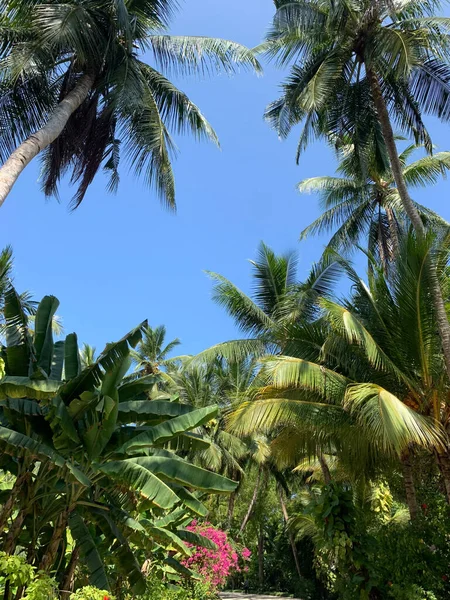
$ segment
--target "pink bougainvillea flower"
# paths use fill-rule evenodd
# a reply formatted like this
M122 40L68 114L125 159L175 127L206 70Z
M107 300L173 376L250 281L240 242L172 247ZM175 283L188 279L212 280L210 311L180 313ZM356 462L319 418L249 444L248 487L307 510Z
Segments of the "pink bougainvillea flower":
M209 523L205 523L201 524L193 520L187 529L208 538L216 544L217 548L214 550L207 549L203 547L189 545L192 550L191 556L183 561L183 564L200 575L216 590L224 586L228 577L233 574L242 570L239 561L245 561L249 560L251 553L247 548L241 550L237 550L228 538L227 533L215 528Z

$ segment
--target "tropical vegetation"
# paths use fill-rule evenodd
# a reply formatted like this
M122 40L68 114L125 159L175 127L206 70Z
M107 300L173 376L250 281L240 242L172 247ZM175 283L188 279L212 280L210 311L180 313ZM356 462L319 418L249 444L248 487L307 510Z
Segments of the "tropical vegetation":
M242 333L191 356L180 352L181 340L167 338L167 327L144 321L100 352L74 333L64 334L58 299L50 294L40 299L15 288L12 248L0 252L0 593L4 600L212 600L223 588L280 593L312 600L447 600L450 593L450 225L435 212L413 200L414 188L432 186L450 171L450 152L435 149L426 124L427 114L447 123L450 113L450 22L435 0L275 0L275 16L264 41L254 49L214 38L174 37L165 32L176 4L170 0L6 1L1 15L0 70L0 206L28 162L40 154L44 193L55 194L65 173L78 186L73 205L79 205L101 166L110 174L109 191L117 189L121 154L171 208L176 207L170 131L218 140L200 110L165 76L236 70L240 65L259 72L264 58L289 71L280 98L267 107L265 117L282 138L302 123L296 160L315 138L325 140L337 155L338 171L299 182L299 192L320 194L322 214L300 232L300 238L326 233L332 235L304 280L300 279L295 251L280 255L262 241L251 266L248 294L223 274L209 271L214 299Z

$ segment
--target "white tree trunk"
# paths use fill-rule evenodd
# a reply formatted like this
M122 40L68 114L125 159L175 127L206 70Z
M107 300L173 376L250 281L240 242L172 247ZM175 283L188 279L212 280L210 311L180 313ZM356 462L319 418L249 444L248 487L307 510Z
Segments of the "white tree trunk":
M94 76L85 74L81 77L74 89L70 91L67 95L56 107L45 126L30 136L14 151L0 168L0 207L13 187L19 176L32 159L53 142L62 132L70 117L86 98L94 83Z

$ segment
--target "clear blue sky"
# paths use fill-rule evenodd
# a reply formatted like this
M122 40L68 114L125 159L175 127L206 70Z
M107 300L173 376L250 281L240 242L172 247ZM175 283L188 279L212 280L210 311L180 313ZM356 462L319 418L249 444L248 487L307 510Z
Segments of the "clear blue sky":
M30 289L37 299L52 293L61 300L60 312L66 332L76 331L80 339L101 348L106 342L116 340L146 317L151 325L166 324L169 337L181 337L183 353L196 353L204 348L238 335L231 321L211 300L212 284L203 270L220 272L248 292L250 281L247 259L253 258L259 241L263 240L279 252L294 248L298 250L300 275L305 276L311 263L319 258L324 241L316 239L298 244L298 233L318 215L317 200L314 196L300 196L295 190L295 183L306 177L333 174L335 164L331 153L321 143L312 146L298 167L294 162L296 135L281 143L261 118L265 105L277 96L277 87L284 73L266 65L264 78L244 73L231 78L224 76L207 79L183 80L178 83L201 108L218 132L222 146L221 152L209 143L197 143L187 137L178 139L180 154L175 164L178 210L174 217L160 206L153 192L123 172L118 195L107 195L101 175L96 179L80 208L72 214L67 210L72 191L67 184L61 187L61 203L45 201L38 183L39 167L37 162L28 168L1 209L2 228L1 245L12 244L15 255L17 289ZM172 27L174 34L207 35L227 38L252 46L261 41L273 12L272 0L184 0ZM449 183L445 182L425 191L414 196L450 220ZM450 126L431 123L430 130L439 149L450 149Z

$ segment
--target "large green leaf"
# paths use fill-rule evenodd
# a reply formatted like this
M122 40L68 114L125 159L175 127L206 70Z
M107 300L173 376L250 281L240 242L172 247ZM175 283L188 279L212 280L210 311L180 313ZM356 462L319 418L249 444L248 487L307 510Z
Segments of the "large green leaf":
M19 295L12 286L5 292L4 303L5 331L6 347L5 351L7 371L8 375L15 376L28 376L30 373L30 363L34 356L34 352L28 331L28 319Z
M191 406L174 402L162 400L139 400L123 402L119 402L119 421L124 424L140 422L145 422L149 420L153 420L158 417L175 417L189 413L193 410ZM121 392L119 388L119 399L121 396Z
M195 573L191 571L172 556L164 558L164 562L168 565L175 571L186 577L191 578L198 579Z
M141 465L128 461L113 461L102 465L98 466L98 470L104 473L114 480L128 485L139 493L143 497L163 509L170 509L179 501L178 497L169 486L159 479L153 472Z
M140 340L142 330L147 324L146 320L136 328L131 331L118 342L111 344L107 344L104 350L96 362L89 366L71 379L61 388L60 394L66 404L70 404L71 401L80 396L83 392L92 391L101 384L104 376L104 371L107 372L114 369L118 363L122 363L123 359L129 355L129 346L133 347ZM66 368L65 380L69 379L67 370ZM67 359L67 338L66 340L66 361ZM78 361L79 356L77 352Z
M51 368L50 377L51 379L61 381L62 379L64 363L65 347L65 341L59 341L54 344L53 351Z
M207 516L209 511L207 507L192 493L183 487L179 486L175 486L174 488L177 494L182 501L184 505L196 514L203 517Z
M80 549L80 553L89 572L89 579L91 584L97 588L109 590L110 586L104 565L95 542L91 535L89 530L81 516L75 512L70 515L69 520L69 524L72 536Z
M116 365L104 375L100 392L102 396L101 401L96 407L95 416L89 428L83 436L84 441L91 459L95 459L100 455L110 439L117 425L118 405L118 395L117 386L127 371L130 365L129 357L125 356L115 364Z
M178 529L176 532L178 537L184 541L189 543L195 546L199 546L211 550L217 550L217 545L213 541L206 537L202 535L187 529Z
M230 493L234 491L238 484L227 478L197 466L193 465L186 461L177 457L150 456L148 457L138 457L125 460L124 463L138 465L159 476L169 481L173 482L196 489L207 491L211 493Z
M68 409L62 400L60 396L55 396L52 400L48 417L53 433L53 442L56 449L60 451L65 450L76 444L80 444L80 440L75 426L71 416L68 411Z
M136 451L153 445L157 442L160 444L168 441L179 435L206 423L218 415L218 406L212 406L194 410L184 415L179 416L164 422L151 428L147 431L140 434L123 445L119 452L126 453L132 451Z
M107 371L114 368L117 362L129 354L129 347L134 348L140 340L142 336L142 332L148 325L147 321L143 321L142 323L122 337L118 342L107 344L104 350L99 357L97 362Z
M18 413L24 416L34 417L43 415L40 405L35 401L31 400L27 398L7 398L0 401L0 406Z
M151 390L153 386L162 379L157 375L148 375L150 376L141 377L133 381L126 383L122 385L118 388L119 395L119 399L120 403L124 403L129 400L135 398L149 390Z
M80 372L80 360L77 336L74 332L66 336L65 343L64 368L64 377L67 381L72 379L78 376Z
M52 324L53 318L59 305L59 300L53 296L45 296L39 303L35 318L35 324L34 343L36 354L37 364L50 376L53 351L53 341Z
M14 457L19 456L22 452L27 455L39 460L48 459L57 467L61 469L67 469L76 480L86 487L90 487L90 482L86 475L70 462L65 460L60 454L56 453L53 449L37 440L8 428L0 426L0 446L4 452Z
M150 521L146 519L142 519L140 522L145 528L148 534L168 550L173 550L180 552L186 556L190 556L190 550L183 541L183 539L173 532L164 528L156 526Z
M145 579L141 571L140 565L130 545L128 537L125 536L122 530L123 527L131 527L135 530L145 531L145 528L124 513L118 514L122 511L98 510L94 509L91 514L94 518L98 515L96 522L100 527L110 545L110 550L114 555L116 564L119 572L127 578L135 594L140 595L145 592L146 584Z
M7 397L16 398L23 398L27 397L31 399L40 400L47 400L53 398L57 393L62 383L52 380L37 380L26 377L14 376L7 376L0 380L0 399L6 399Z

